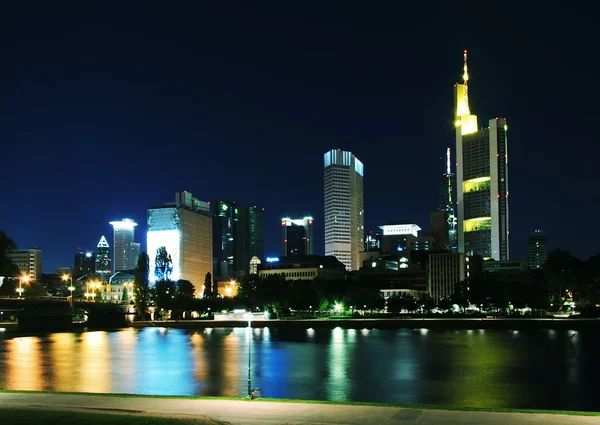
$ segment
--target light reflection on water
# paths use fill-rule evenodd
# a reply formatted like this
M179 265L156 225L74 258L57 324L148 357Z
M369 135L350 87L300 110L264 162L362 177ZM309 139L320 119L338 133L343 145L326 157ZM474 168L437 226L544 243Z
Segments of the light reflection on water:
M12 337L4 333L0 334L0 388L11 389L185 395L204 395L243 396L247 390L248 342L251 337L252 385L261 389L264 396L285 398L464 405L479 407L509 407L600 410L593 396L600 371L596 366L598 333L579 331L469 331L343 329L338 327L332 330L323 329L281 330L274 328L233 328L217 328L192 331L162 328L130 329L112 332L97 331Z

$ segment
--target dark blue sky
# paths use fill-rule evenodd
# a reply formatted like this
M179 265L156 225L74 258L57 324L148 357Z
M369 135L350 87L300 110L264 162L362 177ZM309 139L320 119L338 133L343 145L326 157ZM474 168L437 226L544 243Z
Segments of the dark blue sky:
M510 3L455 9L434 4L408 7L397 2L333 2L273 2L254 9L248 2L227 2L227 7L183 0L176 2L62 2L17 2L0 10L0 137L2 157L2 181L0 197L0 225L22 248L37 246L44 250L44 271L51 271L55 266L72 265L72 255L80 247L92 250L103 233L111 241L110 220L130 217L141 223L137 240L144 241L146 207L173 200L175 191L187 190L205 201L219 197L266 208L266 254L279 254L279 217L311 214L316 218L316 252L323 252L323 152L336 147L352 151L365 163L365 206L367 231L393 218L411 218L425 229L429 211L436 209L438 175L444 171L444 148L454 145L452 84L461 78L462 49L469 49L471 108L482 124L496 116L509 117L511 256L525 257L527 232L539 227L548 231L550 248L563 247L584 258L599 251L600 231L594 220L600 204L596 169L600 151L596 127L598 98L595 29L591 11L543 8Z

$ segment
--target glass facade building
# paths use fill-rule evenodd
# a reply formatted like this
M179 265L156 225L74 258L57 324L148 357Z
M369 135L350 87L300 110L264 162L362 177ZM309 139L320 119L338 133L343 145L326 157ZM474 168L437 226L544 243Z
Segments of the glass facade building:
M103 282L108 282L109 279L112 272L111 264L110 249L109 245L107 242L106 237L102 236L97 246L97 249L95 263L95 269L96 273Z
M305 217L301 219L282 218L281 222L282 230L282 256L292 256L297 255L301 256L313 254L313 217Z
M139 243L136 248L134 245L135 228L137 225L136 221L126 218L125 218L120 221L112 221L109 223L113 228L113 266L114 272L125 271L131 271L136 267L137 263L136 249L139 256Z
M547 234L541 230L537 230L529 233L528 238L528 265L529 269L533 270L537 270L542 269L547 260Z
M249 273L250 261L253 257L264 260L264 208L242 205L235 202L223 200L216 200L213 205L213 265L216 279L237 279Z

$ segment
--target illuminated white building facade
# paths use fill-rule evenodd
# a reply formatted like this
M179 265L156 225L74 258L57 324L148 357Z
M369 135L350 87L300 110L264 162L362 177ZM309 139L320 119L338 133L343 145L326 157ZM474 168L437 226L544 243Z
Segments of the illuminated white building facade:
M457 173L458 252L470 255L479 255L499 261L509 259L508 158L507 153L507 124L505 118L497 118L489 120L489 128L478 129L477 115L470 114L468 91L467 52L464 51L464 65L463 84L455 84L455 110Z
M325 256L334 256L345 265L347 270L359 270L361 265L360 253L364 247L364 220L363 183L364 167L361 161L350 152L337 149L324 153L324 172Z
M133 270L136 266L137 260L137 255L139 255L139 245L134 242L136 222L127 218L125 218L120 221L111 221L109 224L113 226L114 237L113 240L113 271L116 272Z
M190 197L190 202L184 201L188 198L177 194L178 202L167 204L149 209L147 221L148 228L147 237L147 246L149 258L150 282L155 283L155 269L156 253L159 248L164 246L171 257L173 263L172 280L184 279L190 281L196 287L196 295L200 296L202 292L202 286L207 272L213 273L212 242L212 221L209 215L208 203Z

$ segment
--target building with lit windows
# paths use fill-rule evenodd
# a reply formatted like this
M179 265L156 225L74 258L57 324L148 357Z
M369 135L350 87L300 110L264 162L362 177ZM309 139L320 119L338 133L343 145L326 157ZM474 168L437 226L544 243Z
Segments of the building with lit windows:
M382 237L381 233L377 232L369 232L365 234L364 243L364 252L377 252L381 250L382 246Z
M168 203L148 209L147 222L147 245L150 267L149 279L153 284L156 280L155 275L156 254L159 247L165 247L173 262L173 267L171 279L175 281L181 279L190 281L195 287L197 294L201 294L206 273L213 273L212 250L212 222L209 211L209 203L194 198L190 192L176 193L176 202Z
M301 219L282 218L281 222L282 234L282 256L292 256L297 255L301 256L313 254L313 218L308 216Z
M324 153L324 172L325 256L334 256L344 264L347 270L359 270L361 265L360 253L364 248L364 219L363 186L364 167L362 162L350 152L337 149Z
M95 263L95 271L98 276L102 282L108 282L109 279L112 272L111 264L110 249L109 245L105 237L102 236L97 246L97 249Z
M32 280L38 281L42 279L42 249L33 249L11 250L6 253L7 258L19 269L19 276L27 276Z
M476 115L471 114L469 107L468 92L467 52L464 51L464 71L462 84L455 84L455 117L456 135L457 181L458 251L470 255L480 255L485 258L492 258L496 260L509 260L509 253L508 161L507 152L507 124L505 118L497 118L489 120L488 128L479 128Z
M528 236L528 265L529 269L533 270L537 270L542 269L547 260L547 234L540 230L535 230L534 232L530 232Z
M115 272L133 270L136 266L137 259L136 252L139 256L139 244L134 245L135 228L138 224L129 218L125 218L120 221L112 221L109 223L113 228L114 233L113 246L113 268Z
M264 259L264 208L242 205L235 202L220 200L216 200L213 205L213 256L215 279L220 280L239 279L250 272L250 260L254 257Z

